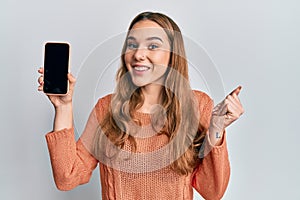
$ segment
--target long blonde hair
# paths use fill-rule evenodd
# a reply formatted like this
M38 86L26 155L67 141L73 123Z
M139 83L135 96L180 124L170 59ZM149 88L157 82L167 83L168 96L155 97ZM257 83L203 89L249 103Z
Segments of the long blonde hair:
M183 39L179 28L174 21L164 14L149 12L144 12L134 18L129 27L128 33L136 23L142 20L150 20L157 23L166 31L170 45L170 55L169 68L166 73L165 81L163 89L163 97L161 106L164 107L166 120L163 129L159 134L166 134L172 144L170 152L175 159L170 165L173 170L179 174L186 175L194 170L195 166L200 160L198 157L200 147L204 140L205 130L199 123L199 116L198 109L195 109L195 102L189 82L188 71L188 64L186 58ZM130 141L135 150L136 142L132 134L129 134L128 125L129 120L133 117L135 111L143 105L144 97L140 89L135 86L132 82L125 64L124 57L127 47L125 42L122 51L121 60L121 64L116 76L117 83L116 90L111 101L112 106L100 124L99 128L110 140L115 146L122 148L126 140ZM95 138L94 153L96 155L103 154L103 145L102 134L98 133ZM127 94L132 94L129 98ZM139 121L134 119L137 123Z

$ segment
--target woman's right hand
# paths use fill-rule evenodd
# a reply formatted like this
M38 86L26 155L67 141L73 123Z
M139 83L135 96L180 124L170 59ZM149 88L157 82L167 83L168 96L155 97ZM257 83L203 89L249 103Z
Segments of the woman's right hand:
M51 102L54 106L56 108L63 106L72 104L72 100L73 92L76 80L74 76L72 74L68 73L69 86L69 90L67 94L65 95L51 95L49 94L47 95ZM38 69L38 72L41 74L39 78L38 79L39 86L38 87L38 91L43 91L44 79L43 75L44 73L44 67L43 69L42 67Z

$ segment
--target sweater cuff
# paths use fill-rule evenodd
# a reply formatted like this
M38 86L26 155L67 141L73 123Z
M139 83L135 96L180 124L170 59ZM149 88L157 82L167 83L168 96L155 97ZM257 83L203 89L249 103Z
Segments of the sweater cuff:
M67 128L57 131L48 132L45 136L47 143L52 143L56 141L65 139L67 138L73 140L71 139L75 139L74 132L74 128L72 127L73 128L68 128L67 130Z

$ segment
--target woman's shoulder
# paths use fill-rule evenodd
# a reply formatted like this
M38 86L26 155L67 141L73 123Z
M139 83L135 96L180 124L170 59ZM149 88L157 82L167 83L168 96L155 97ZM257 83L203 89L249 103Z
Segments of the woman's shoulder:
M207 94L205 92L198 90L193 90L193 92L196 98L200 104L201 104L205 103L203 104L211 103L213 102L212 98Z
M110 107L112 95L114 94L108 94L104 96L99 98L95 106L97 112L107 113L105 112L107 112L109 107Z
M109 94L107 94L103 96L98 99L97 104L101 103L104 104L110 103L111 99L113 94L111 93Z
M214 104L213 100L212 99L209 95L202 91L197 90L193 90L193 92L196 98L198 105L199 110L201 111L208 110L206 109L211 110L213 108Z

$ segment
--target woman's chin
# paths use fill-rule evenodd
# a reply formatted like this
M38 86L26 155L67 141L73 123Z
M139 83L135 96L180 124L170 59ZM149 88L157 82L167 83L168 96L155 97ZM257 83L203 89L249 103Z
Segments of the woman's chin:
M148 85L151 81L146 79L146 77L139 77L131 76L132 82L136 87L142 87Z
M149 84L150 83L148 83L144 81L133 81L133 84L137 87L143 87Z

